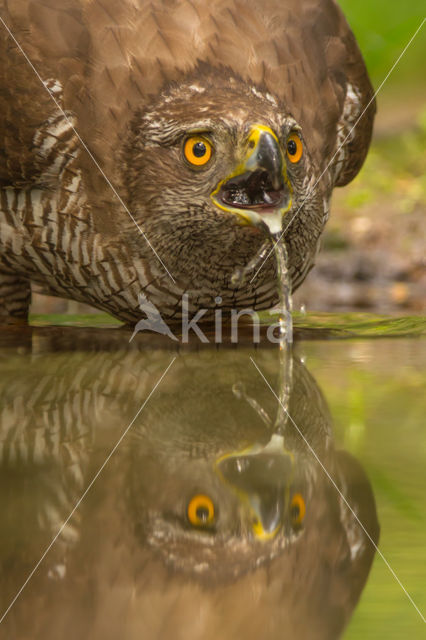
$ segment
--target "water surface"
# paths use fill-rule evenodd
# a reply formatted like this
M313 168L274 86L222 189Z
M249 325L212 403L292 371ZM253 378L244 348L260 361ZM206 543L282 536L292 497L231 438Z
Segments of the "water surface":
M4 613L60 529L60 534L3 620L0 636L10 638L263 638L420 638L425 631L421 618L376 551L376 543L421 611L426 606L425 489L426 440L424 435L426 342L418 319L296 318L294 357L281 357L275 345L252 346L247 338L236 347L192 344L184 346L140 333L129 345L129 332L122 328L36 327L3 331L0 340L0 493L2 526L0 532L0 601ZM79 507L67 518L90 485Z

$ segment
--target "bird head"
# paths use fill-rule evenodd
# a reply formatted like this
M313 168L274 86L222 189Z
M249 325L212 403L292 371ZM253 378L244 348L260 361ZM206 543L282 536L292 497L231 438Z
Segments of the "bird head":
M274 233L281 232L283 222L307 195L312 173L308 149L300 126L283 103L266 90L252 86L222 70L203 75L199 74L186 81L169 87L150 107L136 116L126 149L125 169L130 207L142 221L148 235L160 250L169 242L173 242L175 256L179 256L181 274L185 255L194 259L201 243L203 250L208 245L211 257L226 249L229 257L230 246L238 239L245 257L250 254L243 242L257 244L264 239L258 228Z
M141 476L137 480L136 492L132 487L132 507L135 511L136 530L143 545L147 544L162 557L167 566L178 572L199 575L200 579L224 582L231 581L264 564L295 544L304 533L305 514L309 511L313 491L306 473L296 457L283 450L269 451L262 445L250 447L247 451L229 451L215 460L184 459L178 463L172 461L171 470L163 471L163 477L157 476L156 484L148 485ZM138 467L142 467L151 478L156 464L164 470L164 464L139 458Z

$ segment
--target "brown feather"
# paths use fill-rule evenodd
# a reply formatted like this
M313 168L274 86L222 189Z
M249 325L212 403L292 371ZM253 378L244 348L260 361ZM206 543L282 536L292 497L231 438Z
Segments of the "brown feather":
M62 263L62 236L52 252L56 271L52 277L54 290L94 303L128 320L138 314L136 288L141 284L174 317L178 298L187 289L198 291L195 305L209 298L221 281L233 304L273 304L272 294L258 293L262 283L273 289L273 268L270 263L258 282L236 294L230 285L230 274L235 265L235 246L243 263L258 247L258 238L243 233L231 216L226 218L213 208L208 192L195 215L192 210L193 196L177 147L171 150L158 145L156 158L144 158L142 132L144 115L149 111L157 124L167 112L167 95L177 89L188 90L170 116L177 125L190 124L196 110L203 107L213 119L219 111L225 119L241 104L242 120L269 118L269 123L291 115L301 127L310 165L304 176L304 190L309 189L309 205L296 217L287 236L293 287L300 285L312 265L321 232L328 215L328 202L333 186L347 184L360 170L369 145L375 108L374 100L359 120L374 94L358 47L344 16L333 0L83 0L0 0L0 14L73 122L93 157L84 152L74 159L75 148L81 146L69 126L52 136L49 127L61 113L5 28L0 24L0 186L35 187L64 190L72 200L70 186L81 169L78 212L89 228L74 238L88 240L95 267L80 273L78 259L73 267ZM102 169L128 206L134 209L181 283L171 295L161 278L168 276L142 237L132 238L136 228L98 167ZM173 191L173 203L163 201L159 217L149 203L159 203L158 183ZM177 205L182 204L175 185L186 187L186 220L180 221ZM41 280L48 267L37 257L27 260ZM178 247L174 235L158 230L156 221L180 230ZM189 83L193 80L207 90L203 96L192 95ZM64 287L61 269L75 269L68 277L73 286ZM117 263L123 274L131 273L131 293L124 275L117 281ZM61 220L68 224L71 213L60 210ZM215 254L217 273L208 269ZM193 245L201 254L195 267ZM9 234L11 211L5 211ZM55 155L48 152L55 136ZM40 255L47 245L40 240ZM101 271L104 289L98 284ZM55 228L46 233L60 235Z

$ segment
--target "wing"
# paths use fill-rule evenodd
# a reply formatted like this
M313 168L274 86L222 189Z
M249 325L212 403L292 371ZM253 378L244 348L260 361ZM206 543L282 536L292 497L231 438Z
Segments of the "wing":
M66 0L61 0L57 3L46 0L33 1L27 0L0 0L0 185L17 185L37 182L47 167L52 167L52 158L47 151L53 146L45 138L50 135L69 140L72 134L49 93L63 106L62 100L63 88L70 82L70 65L72 60L81 73L85 57L83 53L85 30L77 3ZM62 73L61 66L67 67L67 74ZM66 144L61 151L66 153Z
M141 108L169 82L178 82L187 73L194 72L201 61L215 67L226 67L253 85L262 85L280 98L303 127L306 140L319 168L325 167L372 96L372 90L359 49L342 13L333 0L270 0L261 3L255 0L121 0L0 0L1 15L22 44L44 80L51 79L60 83L64 108L76 115L77 128L112 182L119 181L117 151L134 112ZM32 139L35 129L56 111L42 85L2 25L2 90L0 106L3 114L1 176L26 177L34 162ZM335 181L343 185L355 176L362 163L370 140L374 109L373 103L343 145L343 149L333 161ZM82 156L86 176L96 189L105 188L90 158Z

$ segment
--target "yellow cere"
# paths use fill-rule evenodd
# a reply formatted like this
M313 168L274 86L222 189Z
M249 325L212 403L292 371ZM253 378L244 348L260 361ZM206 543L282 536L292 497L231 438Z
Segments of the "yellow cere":
M258 145L261 133L265 132L269 134L274 138L278 145L280 145L280 142L277 136L271 128L260 124L257 124L252 126L247 142L248 142L248 146L249 152L247 156L246 161L250 156L253 149Z
M199 494L193 497L188 504L187 511L188 518L191 524L198 527L206 527L214 521L215 511L213 502L207 495Z

